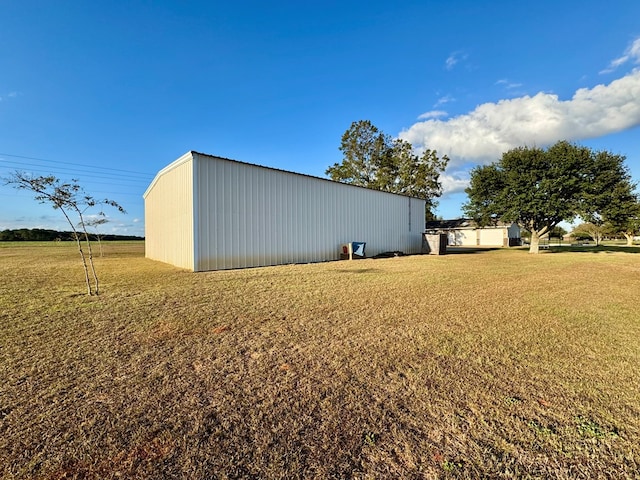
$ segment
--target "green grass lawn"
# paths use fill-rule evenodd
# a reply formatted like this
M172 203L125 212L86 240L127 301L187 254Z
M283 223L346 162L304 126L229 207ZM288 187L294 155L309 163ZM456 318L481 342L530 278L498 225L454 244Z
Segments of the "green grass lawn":
M640 256L637 248L555 249L534 256L521 249L474 250L443 256L418 256L271 267L194 274L145 259L141 242L104 244L104 257L95 258L103 294L87 297L79 256L71 244L0 244L0 476L7 479L118 478L552 478L637 478L640 471Z

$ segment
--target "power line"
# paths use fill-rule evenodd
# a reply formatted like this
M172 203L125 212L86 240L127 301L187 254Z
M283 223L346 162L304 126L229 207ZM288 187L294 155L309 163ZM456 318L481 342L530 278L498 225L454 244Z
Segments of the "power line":
M100 166L86 165L70 162L52 160L13 154L0 153L0 177L2 177L2 171L6 169L9 175L12 168L18 168L39 171L46 169L50 174L76 177L84 183L88 183L92 186L108 186L110 191L91 190L91 195L105 195L111 198L116 199L124 197L128 198L127 203L141 199L144 192L155 175L141 172ZM23 199L32 198L28 192L18 191L11 193L3 193L3 182L0 182L0 197L7 197ZM115 192L115 187L122 187L123 191ZM21 162L17 159L23 159L28 161Z
M107 195L111 200L116 200L121 197L133 197L137 199L142 199L142 193L129 193L117 192L119 193L100 191L92 191L93 197L96 194ZM33 196L26 192L4 193L0 189L0 196L5 197L18 198L23 199L33 199Z
M114 185L114 184L121 185L125 187L140 188L146 188L150 182L143 180L134 179L118 177L103 176L91 175L78 175L78 180L95 179L100 180L104 180L107 182L102 182L93 180L89 183L93 184ZM52 173L58 173L56 170Z
M78 175L73 177L69 182L74 182L78 183L82 186L91 185L109 185L113 187L119 187L131 189L138 189L145 190L151 182L150 181L127 178L120 178L107 176L89 175ZM14 173L9 169L4 169L0 162L0 187L11 184ZM61 172L51 171L46 175L54 175L54 177L62 177ZM68 181L64 178L57 178L62 184ZM35 173L33 173L34 177L39 176Z
M136 175L141 175L153 179L154 175L147 172L139 172L127 170L104 167L89 165L85 165L76 163L52 160L33 157L10 154L4 153L0 153L0 156L4 156L8 157L25 159L30 160L49 163L70 165L86 169L88 168L92 169L126 173Z
M133 181L146 182L150 182L152 177L133 177L119 173L104 172L84 171L77 169L71 169L63 167L53 167L35 164L14 162L6 160L0 159L0 165L4 165L8 167L23 169L37 169L41 170L46 168L48 171L61 172L65 174L80 175L84 177L101 178L107 178L120 180L124 179Z
M93 185L100 185L121 186L125 188L133 188L143 190L147 188L151 180L140 178L133 178L122 175L104 174L100 172L79 172L76 170L70 170L63 168L56 168L48 172L57 175L73 175L79 180L85 181ZM10 162L0 159L0 174L4 166L7 170L7 174L10 174L10 167L16 166L15 162ZM29 164L19 166L28 168L40 166Z

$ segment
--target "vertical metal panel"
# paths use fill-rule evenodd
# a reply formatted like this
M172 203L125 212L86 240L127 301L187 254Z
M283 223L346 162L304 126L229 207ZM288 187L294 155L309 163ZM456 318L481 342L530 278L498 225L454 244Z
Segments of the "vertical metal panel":
M339 259L339 244L355 241L367 241L367 256L382 252L399 250L408 253L419 253L421 249L421 236L424 225L424 201L346 185L312 177L194 153L194 173L197 196L194 200L196 213L195 270L210 270L320 261Z
M183 268L194 269L194 263L193 244L194 240L193 229L193 178L191 154L187 154L160 171L144 195L145 205L145 257L175 265Z

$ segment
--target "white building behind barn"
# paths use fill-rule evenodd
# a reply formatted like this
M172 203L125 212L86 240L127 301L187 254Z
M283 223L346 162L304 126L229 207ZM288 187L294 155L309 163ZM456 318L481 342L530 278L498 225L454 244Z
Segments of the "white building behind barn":
M505 223L499 222L494 225L480 227L473 220L461 218L453 220L441 220L431 221L426 223L426 231L430 233L447 233L448 245L455 246L516 246L521 244L521 235L520 228L517 223Z
M425 201L418 199L344 184L320 178L260 166L189 151L158 173L144 194L145 208L145 244L147 257L195 271L201 271L335 260L340 259L341 245L353 241L366 242L366 256L390 251L401 251L405 253L420 253L424 226Z

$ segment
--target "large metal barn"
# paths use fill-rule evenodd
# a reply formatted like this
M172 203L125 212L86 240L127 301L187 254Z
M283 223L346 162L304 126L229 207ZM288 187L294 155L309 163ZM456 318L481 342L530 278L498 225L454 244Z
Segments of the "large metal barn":
M339 260L342 245L351 242L366 242L366 256L390 251L401 251L408 254L421 252L425 213L424 200L339 183L325 179L236 161L191 151L161 170L144 193L146 257L194 271L200 271Z

